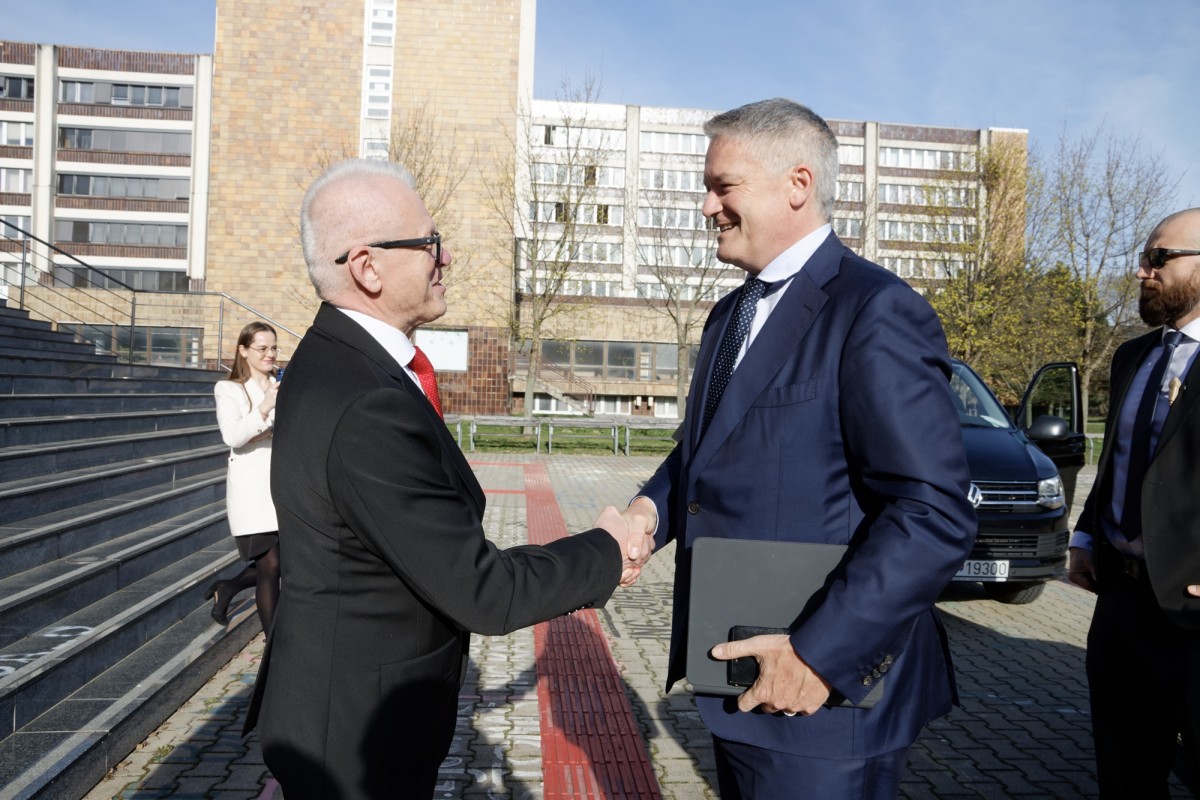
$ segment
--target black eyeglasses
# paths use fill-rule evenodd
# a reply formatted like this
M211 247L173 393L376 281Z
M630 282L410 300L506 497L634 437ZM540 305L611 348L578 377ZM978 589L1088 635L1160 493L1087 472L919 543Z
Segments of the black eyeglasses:
M442 242L440 232L435 232L432 236L410 239L376 242L366 246L373 248L392 249L434 246L433 254L436 265L440 265L442 258ZM348 261L349 251L334 260L335 264L344 264Z
M1186 249L1153 248L1143 251L1140 255L1140 263L1143 267L1147 265L1155 269L1160 269L1164 267L1169 259L1181 256L1192 255L1200 255L1200 250Z

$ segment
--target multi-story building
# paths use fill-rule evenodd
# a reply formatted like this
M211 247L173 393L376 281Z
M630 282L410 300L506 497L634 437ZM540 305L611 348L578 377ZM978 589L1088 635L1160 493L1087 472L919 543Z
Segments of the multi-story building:
M707 144L702 125L715 111L536 100L533 104L521 174L525 175L518 253L519 302L534 316L547 290L569 298L541 331L523 336L536 342L542 363L587 380L596 395L598 413L679 415L679 379L694 355L701 325L712 300L739 285L745 274L715 263L710 226L703 216L703 162ZM972 259L987 200L976 160L999 144L1025 151L1026 131L1002 129L965 129L829 120L838 140L839 171L833 229L848 246L925 290ZM549 391L534 392L534 413L571 413L573 404ZM514 386L524 388L523 374L516 372Z
M268 0L219 1L214 56L127 52L0 42L0 218L98 267L125 285L144 290L223 293L295 331L303 332L318 305L306 276L298 238L298 209L305 186L331 161L352 156L407 161L455 259L447 274L450 313L417 335L438 368L446 408L463 414L522 412L528 385L532 413L579 413L583 396L593 412L677 417L705 315L713 300L741 283L742 273L715 262L711 232L702 214L706 110L532 100L534 0L465 0L448 7L388 0L336 0L302 11ZM968 257L956 244L976 234L983 189L974 163L1000 137L1024 145L1025 133L831 120L840 143L835 229L848 245L922 288ZM216 333L210 317L148 319L139 311L139 324L189 354L188 363L212 363L232 349L230 325ZM17 241L0 229L0 267L21 257L69 282L75 268L70 256Z
M211 76L211 56L119 51L0 41L0 218L14 226L0 229L0 260L11 265L21 257L42 273L52 273L67 285L82 285L86 277L70 257L31 240L21 245L18 228L101 269L114 281L145 290L185 291L203 282L205 263L206 190ZM160 349L172 335L168 325L156 329ZM179 354L188 349L182 328L174 333Z

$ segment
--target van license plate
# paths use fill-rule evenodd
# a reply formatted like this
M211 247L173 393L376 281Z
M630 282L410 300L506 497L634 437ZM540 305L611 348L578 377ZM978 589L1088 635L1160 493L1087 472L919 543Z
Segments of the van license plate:
M971 581L1004 582L1008 580L1010 562L1006 560L966 560L962 567L954 577L955 581Z

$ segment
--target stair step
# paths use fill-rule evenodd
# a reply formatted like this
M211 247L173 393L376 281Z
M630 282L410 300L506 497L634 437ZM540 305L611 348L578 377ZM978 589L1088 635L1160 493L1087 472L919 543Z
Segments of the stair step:
M219 377L212 373L205 373L213 379L204 381L146 377L136 378L120 378L88 376L74 376L28 373L18 374L0 372L0 395L93 394L117 394L126 395L145 392L150 393L186 393L213 396L213 385Z
M72 355L88 356L95 353L95 346L86 342L77 342L72 335L53 331L36 335L7 333L0 329L0 351L34 351L40 354L51 354L56 353Z
M0 394L0 419L9 420L38 417L93 415L97 414L110 415L138 411L180 410L201 408L215 410L215 400L211 392L146 392L120 394L83 392L32 394Z
M122 760L226 663L240 652L261 629L252 604L243 602L227 629L214 624L208 615L209 603L202 598L203 589L213 577L214 562L197 566L186 580L190 587L174 596L182 602L182 618L34 719L0 741L0 786L5 787L5 798L32 800L85 796L115 764ZM6 698L0 705L7 720L10 706ZM162 602L170 602L171 590L163 590ZM10 705L15 711L17 697Z
M189 509L224 500L226 471L223 467L213 471L117 495L110 495L88 503L82 503L35 517L16 521L0 527L0 579L55 560L71 556L112 537L114 531L137 529L182 513Z
M216 424L215 408L160 409L92 414L74 414L54 416L0 418L0 450L12 447L32 447L69 441L98 439L199 427Z
M122 493L190 477L217 469L227 461L228 449L213 432L191 433L186 431L177 436L175 432L129 437L163 445L162 452L135 456L119 463L99 463L56 473L52 464L46 465L33 476L10 481L0 486L0 525ZM0 462L6 473L9 463L7 459Z
M0 664L4 663L8 646L35 630L115 593L180 559L205 548L231 538L226 521L224 502L215 502L95 545L78 552L0 580Z

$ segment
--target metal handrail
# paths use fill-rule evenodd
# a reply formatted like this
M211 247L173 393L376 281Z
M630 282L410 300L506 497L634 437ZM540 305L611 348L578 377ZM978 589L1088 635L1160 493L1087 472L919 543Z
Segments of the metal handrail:
M263 320L274 326L280 337L280 361L284 361L303 336L250 305L224 292L157 291L134 288L70 253L4 220L0 220L0 242L20 241L19 281L9 280L8 272L12 264L0 261L0 285L19 285L18 307L75 335L77 340L91 343L99 354L109 354L129 363L147 359L156 363L229 369L224 356L235 348L226 346L226 329L235 328L232 337L250 320ZM144 355L136 350L138 323L147 328L178 327L196 329L199 346L190 353L156 351L149 335ZM49 259L41 266L31 263L29 241L36 242L69 259L79 266L62 266ZM59 268L72 271L73 281L63 281ZM121 346L118 329L126 330L127 346ZM209 330L216 330L215 347L207 335ZM180 318L196 321L193 325L180 326ZM16 237L7 233L10 229L17 232Z

